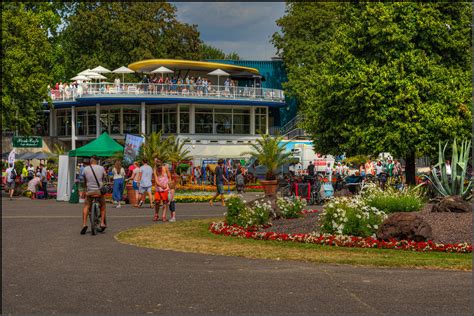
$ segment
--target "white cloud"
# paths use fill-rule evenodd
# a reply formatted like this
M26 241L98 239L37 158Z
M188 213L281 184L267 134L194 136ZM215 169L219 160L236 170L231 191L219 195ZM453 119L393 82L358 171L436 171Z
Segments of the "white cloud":
M284 14L284 10L285 6L284 2L171 2L177 7L178 19L189 24L197 24L201 35L201 39L210 44L228 53L235 51L244 59L269 59L276 54L276 50L270 42L271 37L274 32L278 31L275 21Z

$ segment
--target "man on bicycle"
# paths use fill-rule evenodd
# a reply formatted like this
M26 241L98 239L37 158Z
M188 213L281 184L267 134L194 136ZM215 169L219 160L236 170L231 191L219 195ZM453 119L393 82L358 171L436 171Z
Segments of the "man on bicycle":
M103 231L106 227L105 223L106 211L106 204L104 195L102 195L100 191L100 187L102 187L104 178L106 174L105 170L103 166L97 165L97 157L93 156L90 160L90 165L84 168L83 174L84 180L84 187L87 189L83 197L85 200L83 211L83 226L81 230L81 234L84 235L88 228L86 224L87 218L92 202L93 196L100 196L99 200L101 217L100 230Z

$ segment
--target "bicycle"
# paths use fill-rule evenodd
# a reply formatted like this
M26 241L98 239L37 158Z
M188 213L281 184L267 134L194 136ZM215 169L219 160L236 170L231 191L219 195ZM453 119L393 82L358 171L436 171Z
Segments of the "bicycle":
M91 231L92 235L96 235L97 232L103 232L105 231L105 227L100 227L101 218L100 205L99 199L101 198L101 195L96 194L98 195L91 195L90 198L92 199L91 204L89 210L89 215L91 227ZM106 219L104 219L104 223L106 224Z

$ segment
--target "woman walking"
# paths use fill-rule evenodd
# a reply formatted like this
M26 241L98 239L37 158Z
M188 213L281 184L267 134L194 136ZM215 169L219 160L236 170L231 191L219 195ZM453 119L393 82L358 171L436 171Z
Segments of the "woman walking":
M122 197L124 188L124 183L125 171L121 164L120 160L116 160L114 167L112 171L113 175L113 196L112 196L114 204L117 203L117 208L120 208L121 206Z
M162 221L166 223L166 213L168 206L169 198L168 200L169 186L169 179L168 174L166 170L161 163L157 163L154 170L155 186L155 212L154 216L153 221L159 221L159 209L161 204L163 206L162 217Z

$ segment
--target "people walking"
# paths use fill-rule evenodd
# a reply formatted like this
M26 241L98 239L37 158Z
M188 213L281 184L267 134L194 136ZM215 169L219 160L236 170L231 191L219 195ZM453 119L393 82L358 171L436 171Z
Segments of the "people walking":
M12 200L15 188L15 182L17 175L16 171L13 167L13 164L9 164L9 168L7 168L6 173L6 186L9 192L9 196L10 200Z
M137 207L139 203L140 194L139 193L139 182L140 168L138 160L133 163L134 167L130 175L130 177L125 181L129 181L132 180L132 187L135 192L135 202L134 207Z
M214 196L210 201L210 205L213 206L213 203L216 198L220 195L222 205L225 206L224 197L224 182L228 182L228 181L224 175L223 160L224 159L219 159L218 161L218 165L215 169L214 176L214 182L216 186L216 193Z
M147 193L148 195L150 204L150 208L154 208L153 207L152 184L153 170L148 164L147 158L143 158L142 161L143 165L140 167L139 176L139 188L140 200L137 207L141 207L145 201L146 195Z
M121 202L123 197L124 183L125 171L121 164L121 163L118 159L115 163L113 170L113 192L112 196L114 204L115 203L117 203L117 208L121 208Z
M155 164L154 172L155 186L155 212L154 216L153 221L159 221L159 210L162 206L162 221L165 222L167 221L166 216L167 209L168 207L169 179L168 175L165 169L161 163L157 163L159 164Z
M48 199L48 186L47 171L46 166L45 168L44 164L40 164L40 170L42 186L44 193L44 199Z

